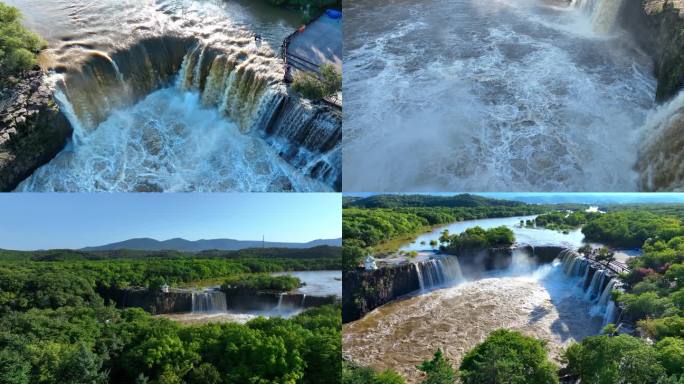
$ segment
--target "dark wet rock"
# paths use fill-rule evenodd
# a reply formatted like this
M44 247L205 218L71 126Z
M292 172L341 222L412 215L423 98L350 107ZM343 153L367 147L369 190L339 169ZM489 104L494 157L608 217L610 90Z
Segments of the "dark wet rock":
M5 85L0 90L0 191L11 191L37 168L47 163L63 149L72 133L72 127L55 102L52 89L44 83L44 73L40 71L29 71Z
M363 270L343 271L343 288L342 317L344 323L359 319L372 310L397 298L420 289L420 285L416 269L412 263L369 271Z
M100 287L97 292L106 300L115 304L117 308L140 308L152 314L177 313L192 312L192 293L188 289L187 291L179 290L165 293L163 292L153 292L143 288L129 288L125 289Z
M342 310L343 322L350 322L361 318L374 309L420 289L420 284L417 270L413 263L407 263L396 266L386 267L375 270L368 271L360 269L343 272L343 291ZM504 269L511 265L514 248L489 248L485 249L476 249L459 252L459 263L464 275L476 275L485 271ZM524 245L516 249L526 251L539 265L553 262L566 248L559 246L532 246Z
M622 11L621 20L622 25L629 31L642 48L652 56L655 64L655 72L658 82L656 97L658 101L665 101L676 95L684 86L684 12L684 0L642 0L640 1L626 1Z

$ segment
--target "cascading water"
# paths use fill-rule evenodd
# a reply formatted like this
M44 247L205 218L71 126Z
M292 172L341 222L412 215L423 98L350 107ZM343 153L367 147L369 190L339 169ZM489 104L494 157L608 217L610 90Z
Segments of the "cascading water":
M219 290L206 290L201 292L193 291L192 294L192 313L210 313L227 312L227 302L225 294Z
M39 169L17 189L27 191L325 191L341 188L341 113L336 109L302 100L288 91L283 83L283 64L274 51L299 22L298 12L274 11L278 16L260 14L271 11L234 2L188 2L184 0L163 0L122 5L120 1L57 0L47 3L43 0L9 0L28 14L31 25L49 39L50 46L44 53L44 66L60 74L58 102L74 128L73 141L52 161ZM254 40L254 30L263 34L264 41L257 45ZM101 23L104 16L112 23Z
M463 282L464 278L460 266L458 258L453 256L442 256L440 257L433 257L427 260L414 263L418 277L420 288L423 291L432 289L449 284L451 285Z
M589 16L591 18L594 31L599 34L608 34L614 31L617 25L618 16L624 0L573 0L573 5Z
M225 191L229 190L248 191L324 191L339 187L341 160L334 155L339 152L340 119L335 113L289 95L277 79L278 72L269 71L270 62L261 62L245 53L234 54L204 45L193 46L185 39L159 39L140 43L142 55L132 57L128 53L109 56L98 54L84 72L62 76L58 98L74 128L73 143L49 163L39 169L18 187L25 191ZM161 58L147 53L158 46L165 54ZM170 65L162 59L177 60L179 65ZM127 107L126 100L138 100L136 104ZM280 118L282 114L300 118Z
M589 314L603 316L603 325L611 323L615 320L615 315L616 306L612 299L612 291L620 287L620 282L614 277L610 276L607 270L593 265L585 258L571 250L567 250L558 255L562 262L565 274L569 276L579 278L578 286L584 293L584 299L592 302L594 304ZM592 280L588 280L590 275ZM595 271L591 274L591 270Z
M543 262L553 255L539 249L530 252L530 247L516 247L509 252L504 250L483 254L475 253L464 254L458 258L468 281L451 286L437 286L441 289L429 289L428 280L436 281L439 276L440 257L427 261L414 263L424 291L410 297L389 303L357 320L343 325L343 352L357 363L381 370L389 368L396 370L411 383L418 383L423 379L414 367L434 354L435 340L445 347L444 352L451 361L460 361L466 351L471 350L495 330L503 328L515 330L546 341L552 358L559 359L568 346L600 332L604 319L592 314L593 308L604 302L611 287L604 288L596 303L585 300L574 278L569 278L565 271L579 277L586 276L589 265L588 261L577 258L575 252L566 249L558 259L550 263ZM612 301L608 300L605 318L613 317ZM496 259L501 263L483 262L483 258ZM495 264L501 268L488 269Z

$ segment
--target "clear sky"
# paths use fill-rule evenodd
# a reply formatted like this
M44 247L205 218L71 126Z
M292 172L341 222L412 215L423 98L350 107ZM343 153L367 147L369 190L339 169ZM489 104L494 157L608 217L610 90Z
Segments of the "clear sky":
M341 238L341 195L333 193L200 193L156 194L134 193L115 194L105 193L64 194L54 193L0 193L0 248L6 249L27 250L57 248L79 248L98 245L140 237L147 237L163 240L180 237L190 240L218 238L229 238L241 240L260 240L263 233L267 241L302 242L323 238Z

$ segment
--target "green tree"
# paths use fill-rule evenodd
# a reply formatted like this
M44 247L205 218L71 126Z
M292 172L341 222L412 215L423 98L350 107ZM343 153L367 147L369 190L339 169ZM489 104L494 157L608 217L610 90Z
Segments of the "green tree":
M585 338L581 343L570 346L566 351L564 356L569 370L580 378L583 382L599 384L646 384L651 383L656 384L658 380L665 376L665 370L656 358L653 348L638 339L628 335L608 336L603 335Z
M42 49L46 47L46 43L37 35L29 31L21 25L21 15L18 9L0 3L0 81L6 77L17 72L29 69L36 64L36 54Z
M221 373L212 365L208 363L203 363L192 370L188 375L188 384L222 384Z
M596 256L596 260L607 265L615 260L615 255L613 251L609 248L605 246L604 246L599 249L599 250Z
M345 362L342 368L342 384L405 384L404 380L400 375L393 371L387 370L379 373L368 367L357 367Z
M456 372L448 361L444 356L440 348L435 353L433 359L424 361L422 363L418 368L418 369L426 373L426 377L422 384L452 384L456 382L457 376Z
M658 342L655 347L659 361L670 375L684 375L684 339L671 337L667 337Z
M549 384L558 383L557 367L548 360L544 342L521 334L521 333L502 329L492 332L486 340L467 353L462 362L459 370L463 383L470 384L504 383L515 384Z
M25 358L25 357L14 351L7 349L0 350L0 384L30 384L30 371L31 367L29 362Z

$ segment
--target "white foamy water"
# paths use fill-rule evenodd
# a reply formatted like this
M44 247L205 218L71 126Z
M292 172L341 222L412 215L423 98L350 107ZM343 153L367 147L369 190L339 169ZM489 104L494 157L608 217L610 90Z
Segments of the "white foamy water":
M416 366L424 360L429 359L437 348L442 348L453 364L457 366L465 353L484 340L492 331L502 328L515 330L547 341L552 358L559 359L563 349L572 343L599 332L603 322L602 314L592 315L592 302L585 300L582 288L578 286L579 278L572 278L565 274L561 263L536 267L514 257L513 264L509 270L491 273L488 277L387 304L374 310L361 319L343 326L343 350L345 355L358 363L380 369L394 368L412 383L420 382Z
M213 108L202 107L197 92L185 92L172 87L153 92L132 107L115 111L95 129L90 131L81 128L77 121L71 121L76 129L74 142L49 163L38 170L17 188L21 191L216 191L325 190L330 188L300 174L277 154L275 150L257 136L242 134L237 125Z
M640 128L649 110L654 106L655 84L649 59L635 52L615 24L616 8L602 0L583 7L539 0L444 0L380 2L357 0L346 3L345 36L345 60L344 189L348 191L465 190L531 191L636 190L638 185L634 166L640 139Z

